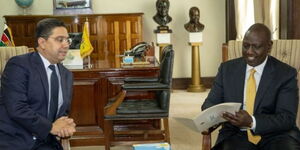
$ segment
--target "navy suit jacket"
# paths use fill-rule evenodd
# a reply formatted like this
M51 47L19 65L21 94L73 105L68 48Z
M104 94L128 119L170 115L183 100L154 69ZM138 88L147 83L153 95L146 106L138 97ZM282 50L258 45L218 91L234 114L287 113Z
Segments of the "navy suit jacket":
M35 141L33 137L35 137L41 140L45 140L50 133L52 126L52 122L47 119L49 91L47 76L45 68L41 58L37 52L31 52L23 55L12 57L7 63L1 78L0 116L0 150L30 150L33 146ZM59 64L58 65L61 78L61 83L63 95L63 103L58 113L57 118L67 115L70 106L72 95L73 77L71 72L66 69L63 65Z
M261 143L267 142L268 138L279 134L283 134L294 137L298 140L300 139L300 134L299 130L296 126L296 118L299 99L298 94L299 91L297 85L297 70L271 56L269 56L267 61L260 81L255 100L254 112L254 116L256 120L256 128L254 133L262 136ZM204 109L220 103L229 102L237 102L243 104L244 86L245 83L246 63L242 57L222 63L220 66L213 86L201 109ZM240 129L228 123L224 123L218 137L216 144L217 144L232 135L240 131Z

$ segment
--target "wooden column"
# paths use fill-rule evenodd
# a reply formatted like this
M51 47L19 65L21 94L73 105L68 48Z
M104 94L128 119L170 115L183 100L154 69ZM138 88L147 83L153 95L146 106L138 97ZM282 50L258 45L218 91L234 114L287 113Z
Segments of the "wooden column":
M188 44L192 46L192 82L189 86L187 90L189 92L202 92L206 90L203 84L201 84L201 76L200 59L200 53L199 48L202 43L200 42L198 43L190 43Z

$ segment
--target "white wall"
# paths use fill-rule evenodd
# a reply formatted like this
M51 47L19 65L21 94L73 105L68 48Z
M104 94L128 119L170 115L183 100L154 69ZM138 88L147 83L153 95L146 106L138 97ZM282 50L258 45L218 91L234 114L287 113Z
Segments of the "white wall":
M189 9L193 6L199 7L201 16L199 21L205 25L203 33L204 39L203 44L200 48L201 58L200 57L201 65L201 77L214 76L221 61L221 46L225 41L225 0L169 0L171 5L169 13L173 20L172 22L168 24L173 31L171 41L175 51L174 78L191 77L191 48L188 44L188 33L183 26L189 20L188 13ZM152 19L156 12L155 5L156 0L92 0L93 13L119 13L140 12L144 12L144 19L143 23L144 33L144 41L149 42L155 42L155 36L152 30L156 29L157 25ZM36 15L53 14L53 0L34 0L33 5L28 9L28 13ZM22 13L22 9L18 7L14 0L0 0L0 6L2 6L0 10L0 15L18 15ZM0 34L2 34L4 20L1 16L0 23ZM158 53L158 47L155 52Z

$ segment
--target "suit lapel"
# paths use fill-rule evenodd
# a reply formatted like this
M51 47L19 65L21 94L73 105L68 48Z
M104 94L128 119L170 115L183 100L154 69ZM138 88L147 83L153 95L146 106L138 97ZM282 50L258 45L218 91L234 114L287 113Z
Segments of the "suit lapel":
M47 74L43 63L41 58L37 52L35 52L34 51L32 60L36 65L34 66L36 70L38 70L40 77L42 81L42 86L43 84L44 91L46 95L46 101L47 99L46 103L48 107L49 93L49 88Z
M260 81L258 89L256 95L254 108L254 112L255 112L259 105L262 101L262 99L268 88L271 84L274 78L273 72L274 70L273 66L274 68L272 61L273 63L273 58L270 56L269 56L265 67Z
M63 69L62 64L58 64L57 63L60 74L61 80L61 86L63 99L63 103L59 111L58 116L60 116L62 112L66 112L65 111L66 108L65 108L67 105L67 94L66 96L67 90L66 92L67 87L66 80L66 76L65 78L66 74L65 69Z
M235 83L234 88L235 86L234 90L237 95L238 100L236 101L243 104L243 98L245 79L246 62L242 59L241 58L239 64L238 62L236 67L235 74L233 76L234 79L232 79L236 81L232 83Z

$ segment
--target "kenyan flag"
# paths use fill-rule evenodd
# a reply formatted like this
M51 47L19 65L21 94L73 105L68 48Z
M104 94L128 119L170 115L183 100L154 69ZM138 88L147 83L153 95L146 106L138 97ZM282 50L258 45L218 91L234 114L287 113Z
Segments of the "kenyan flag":
M13 40L13 39L10 28L5 24L4 26L4 30L0 41L0 46L15 46Z

